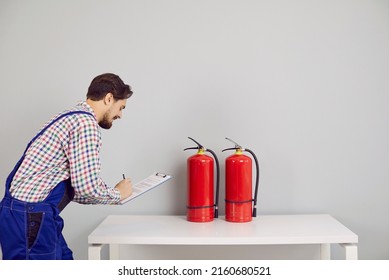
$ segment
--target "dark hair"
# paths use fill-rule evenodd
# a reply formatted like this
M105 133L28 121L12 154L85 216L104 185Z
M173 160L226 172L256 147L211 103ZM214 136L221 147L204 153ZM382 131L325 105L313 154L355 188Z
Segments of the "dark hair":
M130 86L125 84L120 78L119 76L111 73L106 73L98 76L93 79L88 89L87 98L96 101L102 100L106 95L108 93L112 93L115 100L128 99L133 93Z

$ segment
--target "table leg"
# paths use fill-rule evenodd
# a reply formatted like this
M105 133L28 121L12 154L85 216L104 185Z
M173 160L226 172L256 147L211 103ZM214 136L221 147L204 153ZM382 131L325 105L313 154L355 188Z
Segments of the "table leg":
M340 244L344 249L345 247L346 255L346 260L358 260L358 253L357 244L353 243L343 243L345 244Z
M326 244L321 244L320 247L320 255L322 260L330 260L331 258L331 249L330 244L324 243Z
M90 244L88 248L88 259L91 260L100 260L101 258L101 250L104 245L102 244Z
M119 249L120 245L118 244L109 244L109 258L112 260L119 260L120 258L120 254Z

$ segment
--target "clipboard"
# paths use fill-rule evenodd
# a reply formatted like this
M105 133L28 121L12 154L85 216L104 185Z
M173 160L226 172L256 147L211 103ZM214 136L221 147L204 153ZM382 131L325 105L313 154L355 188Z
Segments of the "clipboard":
M171 179L173 177L170 175L164 174L159 172L155 172L149 176L132 186L133 191L132 195L125 199L120 201L121 206L122 205L149 191Z

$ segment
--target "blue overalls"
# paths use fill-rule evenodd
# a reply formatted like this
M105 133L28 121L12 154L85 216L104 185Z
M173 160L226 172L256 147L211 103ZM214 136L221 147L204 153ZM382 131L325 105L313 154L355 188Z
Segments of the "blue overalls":
M72 111L61 115L55 119L39 132L29 143L23 155L7 178L4 198L0 203L0 242L2 250L3 259L21 259L25 260L42 259L56 259L69 260L73 259L73 253L68 247L66 242L62 234L62 230L64 225L63 219L59 216L60 213L74 197L74 190L71 185L70 179L60 182L49 194L44 201L36 203L25 202L12 197L9 190L14 176L25 157L26 152L32 143L46 131L53 123L66 116L74 114L88 114L93 116L93 114L83 111Z

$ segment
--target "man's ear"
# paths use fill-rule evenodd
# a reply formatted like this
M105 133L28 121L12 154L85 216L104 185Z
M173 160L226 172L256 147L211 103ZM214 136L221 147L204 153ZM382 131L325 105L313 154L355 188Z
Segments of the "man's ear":
M110 105L112 102L113 104L114 98L112 93L107 93L104 98L104 102L106 105Z

